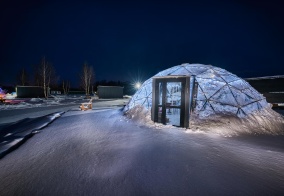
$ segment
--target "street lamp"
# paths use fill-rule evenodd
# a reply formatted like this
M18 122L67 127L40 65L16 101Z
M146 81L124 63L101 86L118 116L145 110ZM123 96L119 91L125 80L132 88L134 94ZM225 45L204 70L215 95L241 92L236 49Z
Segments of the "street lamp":
M141 87L141 83L140 82L136 82L135 84L135 88L138 89Z

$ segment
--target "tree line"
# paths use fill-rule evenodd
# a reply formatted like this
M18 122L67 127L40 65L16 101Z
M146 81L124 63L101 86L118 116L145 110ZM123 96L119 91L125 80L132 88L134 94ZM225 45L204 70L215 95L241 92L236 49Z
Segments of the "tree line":
M40 62L40 63L34 66L33 73L33 79L31 81L31 77L25 68L21 69L19 73L17 75L17 83L18 85L27 86L33 85L42 87L43 89L44 97L47 99L49 95L49 91L51 88L54 89L62 89L63 93L66 95L69 93L70 89L70 81L66 80L61 80L61 82L60 83L60 78L57 74L54 66L43 57ZM81 71L79 75L80 83L81 88L83 89L87 97L91 94L93 85L95 81L95 72L93 67L86 62L82 65L82 67Z
M48 94L49 89L60 90L65 96L72 90L80 90L77 88L71 87L71 82L65 79L61 79L57 73L55 67L48 61L47 61L45 57L42 57L39 63L33 66L32 71L28 71L24 68L19 71L17 75L17 85L26 86L41 86L43 89L45 98L48 98L49 92ZM93 67L86 62L82 64L81 72L79 73L78 80L80 80L80 88L84 91L86 96L88 96L97 90L97 86L124 86L124 94L131 95L135 92L130 82L114 81L109 81L105 80L95 81L95 72Z

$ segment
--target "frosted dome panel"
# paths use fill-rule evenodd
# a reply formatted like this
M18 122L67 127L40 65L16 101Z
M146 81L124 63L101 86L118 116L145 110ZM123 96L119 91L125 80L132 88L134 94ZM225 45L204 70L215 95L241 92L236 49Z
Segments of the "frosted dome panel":
M230 91L229 87L228 86L224 86L224 87L220 89L217 93L210 98L210 99L216 101L214 102L219 102L225 104L237 107L238 105L236 101L236 99L232 94Z
M180 67L180 68L171 73L171 75L187 75L191 73L186 69L184 67Z
M248 88L252 88L248 83L241 79L240 80L236 80L232 82L229 82L229 84L233 87L238 88L236 89L243 90Z
M197 65L197 66L186 67L189 72L193 74L191 75L199 75L204 72L205 72L209 69L206 67L202 67Z

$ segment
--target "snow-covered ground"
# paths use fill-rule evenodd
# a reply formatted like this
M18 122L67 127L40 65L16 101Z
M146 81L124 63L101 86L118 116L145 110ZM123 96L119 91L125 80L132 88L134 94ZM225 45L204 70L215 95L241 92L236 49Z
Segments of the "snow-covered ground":
M36 118L27 118L17 122L0 130L0 158L1 158L19 146L28 139L35 134L61 116L64 112L58 112L56 113L55 113Z
M39 98L23 99L24 101L18 104L0 104L0 125L14 122L26 118L34 118L56 112L60 111L79 110L80 104L84 102L88 102L88 100L84 99L84 96L64 96L58 95L47 100ZM93 109L99 108L99 109L119 106L120 107L124 105L128 102L129 98L121 99L97 99L93 98Z
M85 112L69 111L30 139L17 149L0 160L0 195L284 195L284 136L261 135L260 136L246 135L235 137L225 137L207 132L187 130L182 128L146 126L123 115L120 110L101 108L105 111L93 110Z

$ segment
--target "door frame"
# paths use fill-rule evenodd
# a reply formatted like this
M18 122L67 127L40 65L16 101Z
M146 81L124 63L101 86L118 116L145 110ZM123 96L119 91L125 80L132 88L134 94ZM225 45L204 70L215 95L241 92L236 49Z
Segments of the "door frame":
M189 115L190 109L189 105L190 97L189 98L190 92L189 93L190 83L190 76L176 76L170 75L172 76L154 77L152 79L152 105L151 118L154 122L158 122L158 117L159 107L162 107L162 111L161 122L166 125L166 101L167 87L167 83L174 82L181 82L181 105L177 108L180 108L180 127L184 127L188 128L189 126ZM163 85L162 86L162 105L159 105L159 84Z

